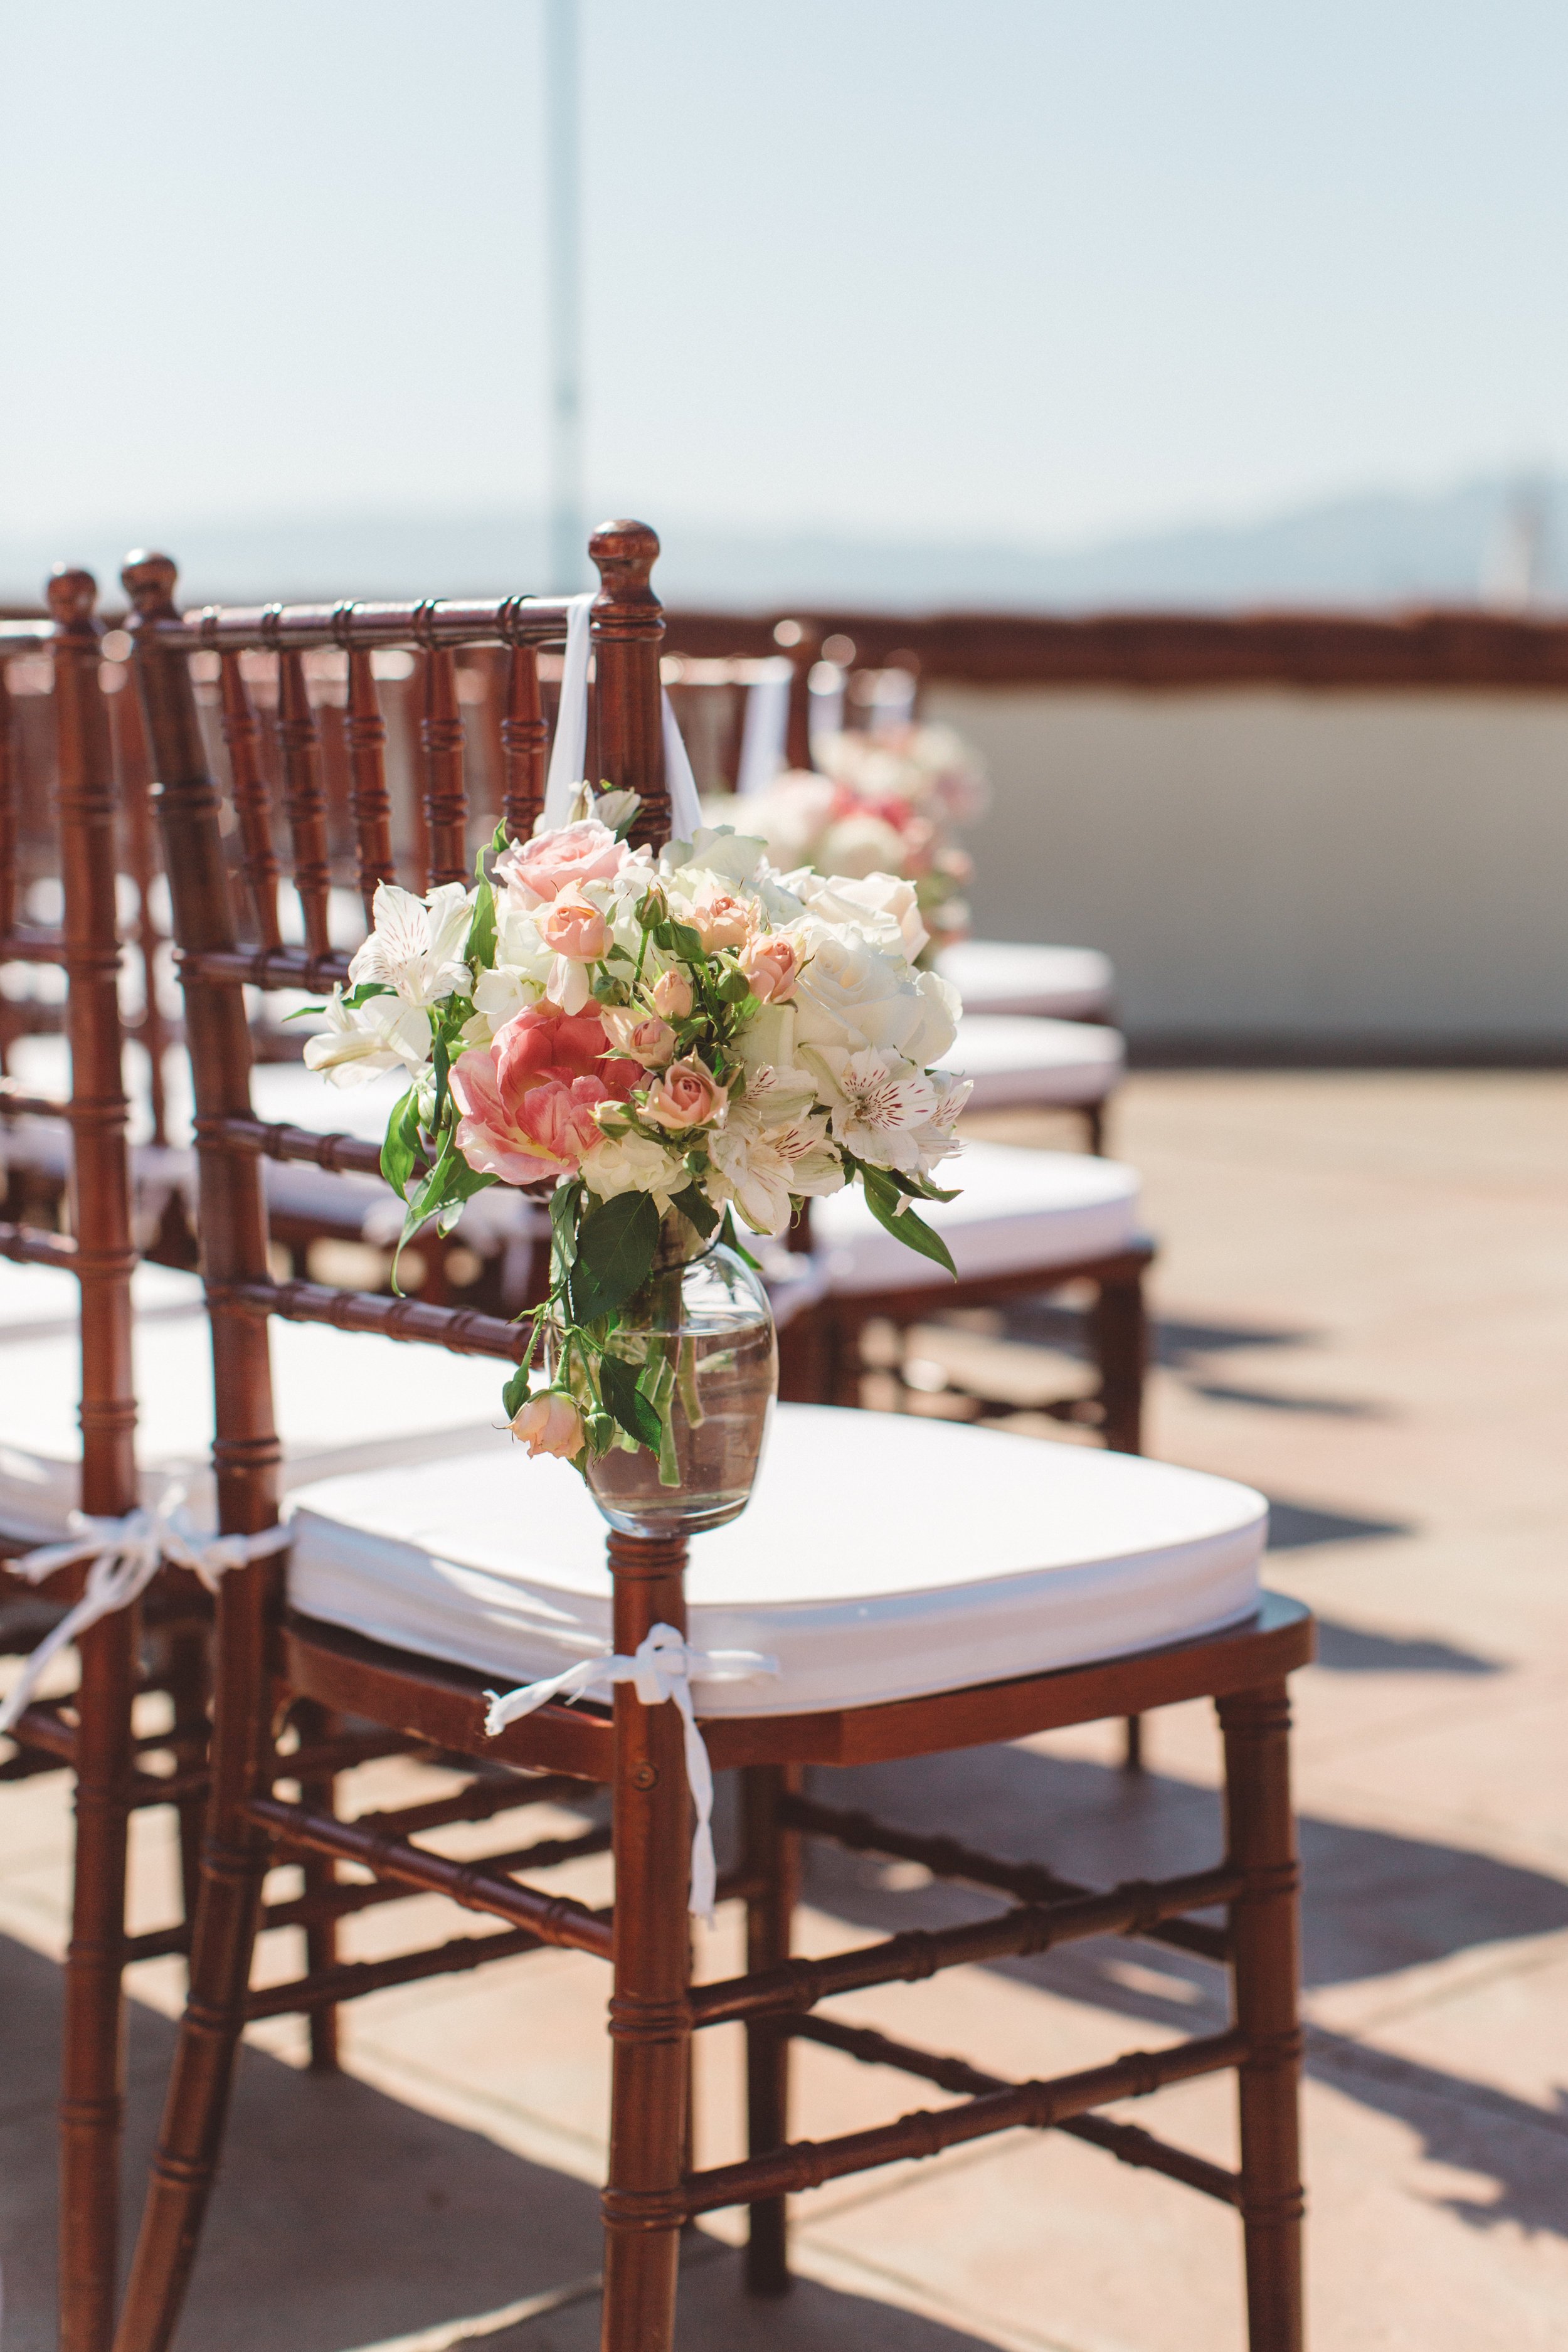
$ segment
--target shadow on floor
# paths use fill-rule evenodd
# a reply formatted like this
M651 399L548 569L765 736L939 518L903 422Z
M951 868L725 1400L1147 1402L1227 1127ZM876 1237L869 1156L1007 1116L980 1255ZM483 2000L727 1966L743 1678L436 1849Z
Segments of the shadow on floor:
M1217 1801L1212 1790L1153 1772L1139 1776L1019 1748L996 1748L889 1766L813 1772L813 1794L928 1832L937 1825L994 1854L1047 1859L1065 1874L1094 1885L1205 1867L1221 1848ZM1308 1988L1363 1982L1481 1947L1568 1930L1568 1883L1483 1853L1306 1816L1300 1823L1304 1875L1303 1975ZM1568 2118L1442 2069L1407 2063L1342 2035L1312 2032L1308 2065L1357 2102L1400 2117L1424 2137L1427 2158L1495 2180L1495 2201L1450 2200L1460 2217L1481 2224L1507 2219L1568 2236ZM1215 2030L1225 2019L1222 1972L1159 1945L1102 1939L995 1965L1012 1977L1118 2015L1187 2033ZM895 1893L876 1861L815 1844L809 1851L807 1900L852 1926L879 1932L942 1927L991 1914L994 1902L948 1885Z
M1412 1523L1342 1513L1277 1497L1269 1497L1269 1552L1303 1549L1341 1543L1407 1536L1418 1532Z
M598 2273L601 2258L597 2193L591 2186L513 2155L484 2137L422 2114L348 2076L314 2077L249 2049L240 2066L223 2169L179 2342L190 2352L331 2352L384 2345L467 2316L490 2314ZM57 1966L12 1940L0 1937L0 2259L5 2279L5 2352L55 2352L56 2090L62 1976ZM736 2344L810 2352L852 2344L869 2352L979 2352L978 2339L879 2303L803 2284L784 2305L754 2305L740 2288L736 2257L698 2233L689 2242L680 2341L691 2352L728 2352ZM134 2002L130 2004L123 2257L127 2259L174 2038L171 2022ZM598 2297L590 2288L563 2308L481 2337L486 2351L585 2352L598 2342Z
M1316 1620L1318 1639L1317 1665L1335 1673L1383 1673L1444 1674L1463 1676L1484 1676L1506 1670L1500 1663L1436 1638L1384 1635L1319 1616Z

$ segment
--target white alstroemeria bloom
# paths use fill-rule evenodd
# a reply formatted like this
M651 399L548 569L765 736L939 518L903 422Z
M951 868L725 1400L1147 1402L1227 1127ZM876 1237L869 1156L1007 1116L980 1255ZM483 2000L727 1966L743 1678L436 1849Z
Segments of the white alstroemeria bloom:
M931 1122L938 1100L936 1086L921 1068L898 1055L872 1047L851 1052L832 1046L807 1050L823 1075L824 1089L831 1107L831 1129L836 1140L863 1161L910 1174L917 1172L921 1157L918 1134Z
M772 1125L748 1102L732 1112L724 1128L710 1136L709 1151L714 1172L708 1183L716 1199L732 1203L752 1231L773 1238L786 1231L793 1211L792 1196L818 1196L840 1190L846 1181L844 1168L827 1136L826 1117L816 1111Z
M580 1171L588 1189L602 1201L633 1191L652 1193L662 1214L667 1212L675 1195L687 1189L689 1180L680 1155L632 1130L622 1136L607 1138L586 1152Z
M927 1176L944 1160L962 1150L963 1146L953 1130L960 1113L973 1090L973 1081L948 1072L937 1071L930 1074L936 1091L936 1104L930 1120L915 1131L914 1139L921 1160L916 1172Z
M792 1117L817 1101L819 1081L812 1069L799 1059L796 1048L795 1011L793 1003L764 1005L735 1039L735 1051L746 1072L743 1099L748 1110L769 1121Z
M814 911L807 923L812 954L795 986L796 1034L800 1046L878 1047L926 1067L940 1060L954 1042L959 1000L956 991L934 973L912 973L900 951L887 952L868 941L860 932L818 923Z
M374 995L354 1009L345 1004L342 989L335 987L324 1008L329 1028L306 1039L303 1053L304 1065L340 1087L359 1084L383 1071L402 1067L416 1079L426 1071L432 1053L429 1013L390 994Z
M349 975L353 986L374 982L391 987L406 1005L429 1006L455 993L468 993L471 974L461 956L472 919L477 893L456 883L438 886L425 900L390 883L378 886L373 906L374 927L350 963Z

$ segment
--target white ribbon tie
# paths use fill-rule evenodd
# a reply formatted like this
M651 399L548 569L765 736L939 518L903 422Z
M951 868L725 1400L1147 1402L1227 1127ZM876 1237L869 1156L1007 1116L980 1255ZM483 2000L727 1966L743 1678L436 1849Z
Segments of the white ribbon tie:
M681 1716L687 1777L697 1816L691 1855L689 1909L692 1915L711 1921L716 1895L716 1865L711 1832L713 1785L710 1759L695 1718L690 1692L691 1682L738 1682L780 1673L777 1658L746 1651L704 1652L689 1648L675 1628L661 1622L654 1626L632 1656L615 1654L583 1660L561 1673L502 1695L485 1693L490 1703L484 1729L491 1737L554 1698L589 1697L608 1700L616 1685L631 1682L644 1706L672 1702Z
M65 1568L90 1561L82 1598L30 1654L18 1682L0 1706L0 1734L8 1733L30 1701L51 1658L103 1617L137 1601L164 1562L190 1570L214 1593L224 1572L283 1549L290 1540L290 1530L281 1524L250 1536L214 1536L195 1529L184 1510L185 1489L176 1485L152 1509L142 1506L122 1518L95 1518L76 1510L69 1516L69 1538L0 1563L4 1570L37 1585Z

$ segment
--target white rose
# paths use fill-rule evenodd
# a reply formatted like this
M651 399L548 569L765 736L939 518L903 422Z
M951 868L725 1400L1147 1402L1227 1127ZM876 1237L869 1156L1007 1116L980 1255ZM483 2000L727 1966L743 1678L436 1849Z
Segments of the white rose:
M901 955L887 955L859 936L822 928L814 933L811 957L797 982L795 1001L796 1042L799 1047L883 1048L925 1066L940 1059L953 1043L959 1003L956 991L934 973L911 974Z
M634 1191L656 1194L661 1211L668 1208L674 1195L685 1190L689 1181L680 1157L636 1131L605 1139L584 1156L581 1173L589 1190L603 1201Z
M915 886L897 874L877 870L858 878L846 878L837 873L826 877L809 903L819 920L858 926L879 945L897 945L911 965L925 946L929 936L920 913Z

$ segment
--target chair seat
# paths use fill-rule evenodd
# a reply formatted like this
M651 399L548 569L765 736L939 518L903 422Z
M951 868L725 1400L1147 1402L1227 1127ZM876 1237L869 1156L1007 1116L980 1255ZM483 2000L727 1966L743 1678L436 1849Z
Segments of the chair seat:
M968 1107L973 1111L1023 1107L1069 1108L1103 1102L1123 1076L1125 1055L1121 1034L1111 1028L1078 1022L975 1012L963 1014L959 1023L956 1041L947 1059L950 1066L973 1081Z
M946 1241L960 1279L977 1280L1015 1271L1081 1263L1119 1253L1139 1242L1139 1178L1131 1167L1079 1154L1058 1153L972 1140L958 1159L936 1173L962 1190L952 1202L922 1202L919 1212ZM811 1230L831 1295L948 1286L950 1278L939 1265L913 1252L876 1221L858 1185L813 1202Z
M1110 959L1098 951L1086 949L968 939L943 949L936 959L939 972L956 986L967 1010L981 1013L1034 1015L1082 1021L1104 1014L1110 1003L1114 978Z
M780 1405L755 1496L738 1521L694 1538L687 1580L689 1640L697 1649L744 1649L777 1658L780 1675L697 1685L700 1713L761 1716L875 1704L1087 1663L1206 1633L1247 1617L1256 1609L1268 1507L1256 1492L1225 1480L1140 1459L893 1415ZM490 1449L477 1456L322 1481L294 1495L289 1595L299 1612L409 1653L469 1667L510 1688L611 1649L611 1600L604 1525L581 1479L566 1464Z
M500 1393L507 1368L497 1360L454 1356L441 1349L274 1319L271 1335L287 1486L342 1471L510 1441L505 1435ZM72 1301L65 1320L40 1335L0 1339L0 1535L38 1544L59 1538L79 1501L80 1366ZM155 1502L173 1482L185 1485L197 1523L211 1524L214 1508L209 1465L214 1430L211 1349L198 1282L174 1275L192 1287L184 1310L170 1293L163 1312L138 1318L133 1346L138 1404L137 1454L143 1501ZM143 1267L135 1277L144 1299L161 1287L142 1278L168 1271ZM0 1267L0 1289L13 1269Z
M75 1334L79 1312L80 1289L75 1274L57 1266L0 1261L0 1347L35 1337ZM201 1311L204 1287L197 1275L143 1262L132 1273L132 1307L137 1317L186 1315Z

